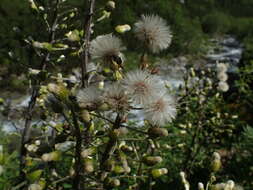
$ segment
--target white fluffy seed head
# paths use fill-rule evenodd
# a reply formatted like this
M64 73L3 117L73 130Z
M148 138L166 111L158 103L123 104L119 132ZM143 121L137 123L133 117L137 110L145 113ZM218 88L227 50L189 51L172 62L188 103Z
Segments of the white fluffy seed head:
M135 103L140 104L146 104L152 102L155 97L156 99L157 93L164 93L165 89L159 77L155 75L152 75L146 71L141 70L138 70L134 71L128 72L123 80L123 84L127 92L132 98Z
M125 50L125 46L124 48L121 41L118 37L116 37L111 34L105 34L107 35L102 35L91 41L91 46L90 50L91 56L93 59L101 59L106 61L106 60L110 59L115 56L122 56L122 55L121 51Z
M227 72L228 66L227 64L221 63L217 63L217 71L218 73L223 72Z
M138 39L144 42L145 45L154 53L156 53L169 47L171 43L172 35L170 29L165 20L160 17L156 15L142 15L140 20L139 21L135 23L135 27L134 31Z
M223 82L221 80L218 84L218 90L223 92L227 92L229 90L229 86L227 82Z
M105 100L112 109L118 112L125 111L129 109L129 98L126 93L125 89L119 84L115 83L106 88L104 96Z
M217 75L218 80L223 81L221 82L226 82L228 79L228 75L224 72L219 72Z
M76 96L77 97L77 101L80 107L85 108L93 108L97 105L102 101L101 94L101 90L94 86L89 86L91 87L85 88L83 89L78 92Z
M145 104L144 113L145 117L151 124L161 126L165 124L167 122L171 122L176 116L176 108L175 99L171 96L166 94L159 97L154 101L153 102L146 105Z

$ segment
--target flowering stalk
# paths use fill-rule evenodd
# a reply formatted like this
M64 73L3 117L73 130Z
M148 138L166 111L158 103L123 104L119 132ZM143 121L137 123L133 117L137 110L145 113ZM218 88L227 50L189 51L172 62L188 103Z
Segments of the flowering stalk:
M89 56L90 40L91 28L93 13L94 12L95 0L89 0L87 1L88 7L87 14L85 20L84 28L85 32L85 38L83 46L83 52L81 58L82 58L81 63L82 81L82 87L86 87L88 86L87 73L87 65L89 62Z
M22 181L25 179L25 174L23 170L24 170L26 164L26 160L25 160L27 152L25 145L28 142L30 138L31 129L32 113L36 104L37 99L39 95L40 86L42 81L43 80L40 79L32 81L33 82L31 98L28 105L26 113L26 116L24 129L22 135L20 153L20 177ZM58 10L60 2L59 0L56 0L56 3L53 18L53 23L50 29L49 42L52 43L55 39L55 31L57 26L58 18ZM49 62L51 53L49 52L47 53L46 53L41 62L40 66L40 70L45 70L48 62Z

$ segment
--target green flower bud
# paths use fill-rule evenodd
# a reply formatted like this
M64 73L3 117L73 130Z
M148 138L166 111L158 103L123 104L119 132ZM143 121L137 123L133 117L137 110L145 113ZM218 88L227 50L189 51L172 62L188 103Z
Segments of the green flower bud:
M61 154L59 151L53 151L55 152L46 153L42 155L41 159L45 162L56 161L60 160Z
M161 162L162 162L163 159L159 156L145 156L143 160L146 165L151 166L152 166Z
M153 169L151 172L152 176L155 178L157 178L168 173L168 170L166 168L162 168L160 169Z
M43 178L41 178L38 183L41 187L43 190L46 186L46 180Z
M129 146L125 145L123 145L122 147L121 145L121 150L124 152L132 152L133 150L133 148Z
M111 10L115 9L116 5L115 7L115 2L113 1L108 1L106 4L106 9L109 11L113 11Z
M84 163L84 168L85 172L90 173L94 171L93 160L89 158L85 158Z
M81 113L80 118L81 116L81 118L84 122L88 123L91 119L89 112L86 110L82 110Z
M114 172L118 174L123 173L125 173L125 170L122 166L116 165L113 170Z
M73 30L75 31L71 31L64 35L68 38L68 40L73 42L76 41L80 41L79 31L77 30Z
M42 190L43 188L38 184L30 184L28 188L28 190Z
M101 111L106 111L110 110L110 108L108 104L106 103L102 103L102 104L98 106L98 110Z
M198 183L198 190L204 190L204 186L203 183Z
M164 137L168 136L168 132L165 128L151 127L150 129L149 127L148 133L151 138Z
M221 163L221 159L219 153L215 152L214 152L212 157L212 161L210 165L210 168L212 172L216 172L220 170L222 164Z
M93 147L86 149L81 152L81 156L84 158L85 158L95 153L96 149Z
M64 86L60 84L58 85L53 83L49 83L51 84L48 84L47 89L48 87L48 91L56 95L62 100L67 100L70 94L69 90Z
M119 25L115 27L115 31L119 33L124 33L130 30L131 30L131 29L130 25L124 24L126 25Z
M105 183L107 187L111 187L111 188L120 186L120 181L118 179L106 178Z

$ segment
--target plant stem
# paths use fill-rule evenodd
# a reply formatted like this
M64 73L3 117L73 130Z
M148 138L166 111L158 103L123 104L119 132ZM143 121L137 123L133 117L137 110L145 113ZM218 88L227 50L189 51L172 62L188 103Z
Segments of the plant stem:
M74 167L75 173L73 181L73 188L76 190L81 190L81 174L83 170L82 163L81 153L82 149L82 139L81 132L77 119L74 109L72 107L71 111L73 122L75 130L76 143L75 150L75 163Z
M37 99L39 95L40 86L43 81L39 79L35 81L33 81L33 82L31 98L28 105L26 113L24 129L22 135L20 153L20 175L21 181L24 181L25 177L25 172L23 171L25 167L26 163L26 157L27 151L25 147L26 143L28 143L30 138L31 128L32 117L32 113L36 104ZM58 9L60 1L56 0L56 4L53 17L53 23L50 29L49 42L52 43L55 39L55 33L57 25L58 19ZM50 52L46 53L41 62L40 66L40 70L45 70L50 58Z
M82 47L83 48L83 52L81 56L81 65L82 83L82 87L86 87L88 86L87 73L87 65L89 62L89 55L90 43L91 27L93 14L94 12L95 0L88 0L87 3L88 4L87 9L87 14L85 17L85 21L84 26L85 36L84 43Z
M102 156L101 163L102 169L104 165L104 164L109 158L111 154L111 152L115 145L117 141L117 139L115 138L110 138L109 142L107 144L105 151ZM120 127L120 123L121 119L120 115L118 114L115 120L114 124L112 128L112 130L116 129Z

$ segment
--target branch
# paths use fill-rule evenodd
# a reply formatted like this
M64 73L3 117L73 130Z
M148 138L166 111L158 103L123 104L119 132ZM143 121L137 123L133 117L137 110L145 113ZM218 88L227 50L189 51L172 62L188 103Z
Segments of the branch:
M81 132L77 119L77 117L73 108L71 110L72 115L73 123L75 130L76 143L75 150L75 163L74 167L75 173L73 181L73 188L76 190L81 190L81 174L83 170L82 163L81 153L82 149L82 139Z
M85 36L84 43L82 47L83 48L83 52L81 56L81 63L82 83L82 87L86 87L88 86L87 73L87 65L89 62L89 56L90 42L91 28L93 13L95 4L95 0L89 0L87 1L88 7L87 14L85 17L85 22L84 26Z
M32 113L36 104L37 99L39 95L40 86L42 81L40 80L35 80L37 81L33 81L33 87L30 101L29 102L27 109L26 114L24 129L22 135L20 153L20 175L21 181L25 181L25 174L23 170L24 170L26 163L26 157L27 151L25 147L25 144L29 142L31 130ZM54 41L55 37L55 31L57 26L58 16L58 9L60 1L56 0L56 5L53 17L53 23L50 29L49 41L50 43ZM41 70L45 70L50 57L50 52L48 52L43 58L41 62L40 67Z

